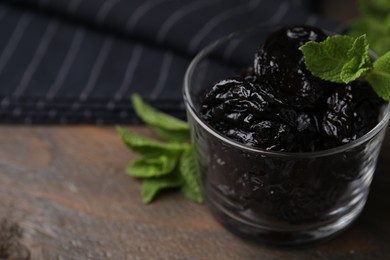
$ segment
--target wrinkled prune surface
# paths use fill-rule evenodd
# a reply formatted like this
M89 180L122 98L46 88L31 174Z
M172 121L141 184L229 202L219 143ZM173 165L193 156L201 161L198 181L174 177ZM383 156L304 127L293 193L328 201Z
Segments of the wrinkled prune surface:
M272 94L288 106L297 109L306 109L315 108L319 102L322 102L326 95L330 93L337 85L333 83L321 81L316 78L309 72L300 69L296 71L284 72L277 72L271 73L261 76L259 80L266 82L269 85L274 87L270 91Z
M269 35L263 45L258 51L255 56L254 65L254 70L256 74L260 76L272 73L295 71L303 69L307 72L304 65L304 61L302 53L298 48L308 41L322 41L326 39L327 35L319 29L311 26L294 26L290 27L284 27Z
M204 98L200 113L203 119L222 134L236 141L252 146L275 151L302 152L316 151L335 147L353 141L368 132L377 123L380 107L384 102L376 96L368 83L356 81L349 84L338 84L325 81L315 77L305 68L303 54L298 48L308 41L323 41L327 35L317 28L307 26L283 27L271 34L255 55L254 67L241 69L229 79L222 80L214 85Z
M356 139L365 134L377 124L378 118L378 111L383 103L381 99L377 97L368 83L355 81L349 84L339 86L328 98L326 102L327 106L322 123L323 132L330 137L336 140L339 145L347 143Z
M224 135L239 142L252 146L259 147L269 150L275 150L284 151L286 147L293 137L293 133L290 125L274 116L275 109L283 104L272 96L266 91L267 87L263 86L258 83L253 83L250 81L244 81L236 79L228 79L221 81L214 85L204 100L201 112L203 118Z
M320 30L316 28L308 26L286 27L272 33L255 55L254 64L254 73L263 80L270 82L277 87L273 90L278 92L276 95L287 104L296 108L314 107L325 93L331 91L334 84L327 82L320 81L311 74L306 68L304 62L303 54L298 48L308 41L323 41L327 36Z

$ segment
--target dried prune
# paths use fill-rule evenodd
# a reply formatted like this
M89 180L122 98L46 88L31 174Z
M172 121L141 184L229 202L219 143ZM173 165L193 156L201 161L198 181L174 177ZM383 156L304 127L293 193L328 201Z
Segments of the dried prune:
M282 122L271 120L265 120L268 118L276 118L274 114L275 108L280 102L263 89L266 87L247 81L242 81L235 79L230 79L221 81L214 85L210 92L206 96L204 100L201 112L203 119L209 123L224 135L239 142L252 146L260 147L269 150L277 150L284 151L285 147L292 137L292 132L289 126Z
M378 120L378 111L383 102L373 91L371 87L365 82L354 81L346 85L341 85L327 98L327 106L322 123L322 129L326 135L337 140L341 144L345 144L358 138L366 133L375 126Z
M251 130L253 131L255 140L257 140L257 146L269 150L286 151L289 143L290 143L292 138L293 138L291 129L285 124L279 122L273 121L264 120L252 125Z
M313 76L309 72L299 69L295 71L270 73L261 77L261 80L274 87L269 91L277 98L287 105L296 109L314 108L338 85L330 82L325 82Z
M325 93L329 90L333 83L325 83L327 87L324 86L324 82L314 77L305 67L304 62L303 54L298 48L308 41L322 41L327 37L321 30L309 26L285 27L273 33L272 33L255 55L254 66L254 73L265 81L272 82L275 88L275 95L289 105L296 108L313 107Z
M319 123L320 122L316 114L312 112L298 111L282 108L284 109L280 109L276 116L279 120L287 124L293 131L293 136L287 143L285 151L303 152L320 150L323 144L321 138L319 137L321 129Z
M325 40L327 36L324 32L317 28L309 26L293 26L289 27L284 27L276 31L270 35L255 55L254 64L254 70L256 74L260 76L269 74L270 73L284 72L301 69L305 69L304 65L302 52L298 48L308 41L321 41Z

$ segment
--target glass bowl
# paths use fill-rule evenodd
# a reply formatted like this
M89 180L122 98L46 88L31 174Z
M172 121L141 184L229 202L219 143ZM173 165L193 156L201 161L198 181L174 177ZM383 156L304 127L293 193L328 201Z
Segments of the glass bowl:
M252 66L254 54L267 35L276 29L271 27L257 27L249 30L231 34L213 43L201 51L193 60L186 73L184 83L184 97L195 153L197 165L201 175L206 205L215 218L230 231L242 237L275 245L291 246L305 244L331 238L349 226L358 216L365 204L390 115L390 108L388 104L384 106L377 124L372 130L356 140L344 145L331 149L313 152L298 153L278 152L250 147L223 136L203 121L199 114L204 93L218 81L230 76L239 69Z

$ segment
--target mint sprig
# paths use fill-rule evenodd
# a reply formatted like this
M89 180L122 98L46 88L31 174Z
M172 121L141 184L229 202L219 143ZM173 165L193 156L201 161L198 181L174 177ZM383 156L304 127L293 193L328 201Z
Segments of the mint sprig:
M347 59L346 63L342 67L341 71L340 76L342 82L347 83L355 80L361 77L361 76L372 68L372 64L371 59L368 52L369 48L366 38L366 35L362 35L353 40L352 46L348 49L347 54Z
M159 155L163 153L170 152L179 152L185 148L187 144L172 142L166 142L166 143L151 139L147 137L138 134L134 132L118 126L117 130L124 144L131 150L135 152L146 156L151 155Z
M173 153L164 154L153 156L146 156L133 160L127 168L127 172L130 176L140 178L158 177L169 174L174 170L177 165L178 160L178 156Z
M141 191L141 192L143 203L147 204L153 201L153 200L160 191L165 189L178 188L183 185L182 184L182 180L180 176L177 172L172 172L174 173L158 178L156 178L144 179L142 184Z
M379 58L374 62L373 69L367 76L367 80L373 88L377 94L379 96L388 101L390 100L390 52L387 52L387 53Z
M309 71L315 76L328 81L339 83L348 83L365 76L377 95L387 101L390 101L390 51L372 63L368 50L370 49L364 34L358 37L336 35L328 37L324 42L316 42L310 41L298 48L303 52L306 66Z
M141 97L137 94L132 95L132 96L132 101L133 107L137 115L147 124L160 136L164 138L172 141L183 142L190 140L189 124L171 116L163 113L144 103Z
M191 200L200 203L203 201L202 190L200 183L200 177L195 163L194 152L190 142L190 138L189 127L187 123L156 110L145 103L139 95L136 94L132 96L133 106L138 116L148 125L161 137L167 140L167 142L158 141L138 134L122 127L118 127L117 130L124 144L132 151L138 153L140 157L131 161L127 169L127 173L131 176L142 180L141 196L144 203L148 204L156 197L159 192L165 189L176 188L180 188L184 195Z
M181 189L185 196L190 199L199 203L203 202L202 201L202 195L201 197L202 192L200 180L195 161L194 151L191 147L187 147L183 152L181 156L179 167L179 171L183 180L183 185L182 183Z
M347 83L360 77L365 72L369 70L372 66L368 52L368 46L365 35L363 35L355 39L353 37L344 35L335 35L337 36L328 37L324 42L318 42L310 41L299 48L304 54L306 67L311 71L313 75L332 82L341 83Z

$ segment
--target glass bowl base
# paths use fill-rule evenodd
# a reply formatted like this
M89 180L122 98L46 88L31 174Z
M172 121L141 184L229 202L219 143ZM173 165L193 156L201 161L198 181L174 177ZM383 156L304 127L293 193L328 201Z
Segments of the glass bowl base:
M302 246L324 242L338 235L348 228L360 214L362 211L366 202L366 198L363 198L353 209L343 216L330 223L323 224L323 223L317 226L310 226L310 228L303 228L300 230L288 230L274 229L270 227L263 226L245 221L244 222L228 212L228 211L212 203L212 201L206 199L205 202L209 210L219 223L223 225L230 232L244 239L254 242L258 242L274 246L281 246L285 247L294 246Z

